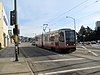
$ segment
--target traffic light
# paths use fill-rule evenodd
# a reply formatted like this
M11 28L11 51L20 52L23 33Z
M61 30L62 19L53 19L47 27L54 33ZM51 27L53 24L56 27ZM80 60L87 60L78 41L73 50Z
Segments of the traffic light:
M12 11L10 11L10 24L12 27L15 23L16 25L16 11L14 10Z
M18 35L20 33L19 29L13 28L13 33L14 35Z

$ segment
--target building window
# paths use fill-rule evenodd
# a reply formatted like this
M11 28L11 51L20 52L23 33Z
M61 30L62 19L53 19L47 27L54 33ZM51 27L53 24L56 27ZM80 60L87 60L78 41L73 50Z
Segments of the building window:
M6 25L8 25L7 22L6 18L5 17L4 15L3 18L3 19Z

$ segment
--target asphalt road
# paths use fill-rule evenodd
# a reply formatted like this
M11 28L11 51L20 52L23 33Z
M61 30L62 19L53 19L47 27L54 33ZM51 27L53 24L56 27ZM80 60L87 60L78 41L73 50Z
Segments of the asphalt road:
M59 53L48 50L47 50L33 46L29 43L23 43L19 46L21 47L20 49L22 53L26 58L29 65L33 73L39 75L100 75L100 51L96 52L98 51L92 51L88 49L79 48L74 52L70 54L63 53Z

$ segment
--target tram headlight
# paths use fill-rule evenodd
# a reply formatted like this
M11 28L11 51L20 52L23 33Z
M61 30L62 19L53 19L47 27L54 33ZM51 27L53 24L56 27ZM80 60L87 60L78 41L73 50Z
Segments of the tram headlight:
M72 44L75 45L77 44Z
M67 46L69 45L67 44L66 44Z

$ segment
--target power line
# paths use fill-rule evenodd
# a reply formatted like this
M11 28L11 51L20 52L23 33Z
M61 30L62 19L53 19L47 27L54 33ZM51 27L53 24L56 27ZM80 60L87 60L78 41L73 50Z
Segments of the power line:
M88 5L84 6L85 7L80 9L83 9L79 12L80 11L76 12L74 13L78 13L77 14L81 12L85 9L86 9L90 6L100 1L100 0L96 0L96 1Z
M75 20L77 20L81 18L86 17L92 15L96 13L97 13L99 12L95 12L93 13L92 13L88 15L86 15ZM96 1L88 5L87 6L93 5L95 3L99 2L100 0L96 0ZM86 5L85 8L86 9ZM59 17L58 15L57 17ZM83 9L82 8L82 10L83 10Z
M86 0L84 1L83 2L79 4L67 11L56 17L47 23L50 23L59 17L67 13L80 6L89 0Z
M75 20L79 20L81 18L87 17L92 15L96 13L100 13L100 11L98 12L99 11L92 13L84 16L77 19Z
M62 14L51 20L49 23L61 16L69 12L78 7L78 5L74 7L66 12L65 12ZM84 9L88 9L85 7L89 6L88 7L100 1L100 0L97 0L95 1L90 4L85 6ZM75 20L77 20L81 18L89 16L93 14L97 13L99 12L96 12L89 15L86 15ZM82 3L89 1L87 0ZM83 3L79 4L82 5L82 4ZM83 9L82 8L82 10L83 10Z
M82 18L93 15L93 14L98 13L100 12L100 11L95 11L97 12L94 12L90 14L83 16L78 18L77 20L81 18ZM93 3L92 4L99 2L100 0L97 0Z

